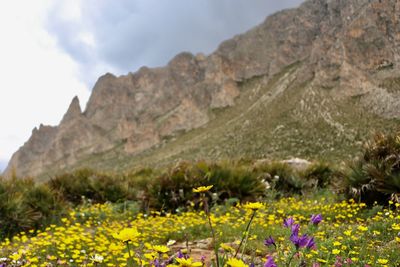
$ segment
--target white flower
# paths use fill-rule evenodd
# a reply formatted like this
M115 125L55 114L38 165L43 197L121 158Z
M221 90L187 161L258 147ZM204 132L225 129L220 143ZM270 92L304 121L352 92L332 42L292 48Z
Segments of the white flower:
M176 242L176 240L170 240L167 242L167 246L171 246L175 244Z
M96 254L95 255L91 257L91 260L94 262L100 263L103 262L104 258L103 256Z

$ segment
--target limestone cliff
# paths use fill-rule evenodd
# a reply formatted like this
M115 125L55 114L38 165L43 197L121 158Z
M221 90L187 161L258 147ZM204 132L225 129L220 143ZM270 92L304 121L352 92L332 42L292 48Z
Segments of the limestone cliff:
M58 126L42 126L38 129L34 129L31 137L13 156L4 174L9 174L13 168L18 175L38 175L49 169L61 169L74 164L85 157L113 150L118 146L124 155L136 155L184 132L208 125L214 118L211 110L234 106L237 97L243 94L239 85L256 77L263 77L263 84L271 82L273 77L296 62L301 62L295 73L280 84L291 86L307 83L307 88L300 103L303 110L309 100L322 102L311 97L321 90L334 102L356 97L365 109L382 118L400 118L400 50L400 2L396 0L308 0L296 9L284 10L269 17L260 25L221 44L215 52L209 55L182 53L173 58L166 67L150 69L144 66L136 72L119 77L109 74L100 77L93 89L85 111L81 111L78 99L74 98L67 112ZM321 118L333 125L331 114L321 112Z

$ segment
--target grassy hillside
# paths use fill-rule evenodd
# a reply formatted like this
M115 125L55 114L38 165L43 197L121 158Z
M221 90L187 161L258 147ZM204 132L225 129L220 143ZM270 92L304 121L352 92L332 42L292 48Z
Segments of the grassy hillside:
M360 149L361 143L377 131L392 131L398 127L398 120L383 119L370 113L362 107L357 97L351 98L335 99L334 91L313 86L312 77L306 81L300 72L301 61L287 67L270 79L263 76L244 81L240 84L241 94L236 100L235 106L221 109L209 110L211 121L203 127L167 138L158 146L136 155L126 156L122 151L122 144L107 152L91 156L81 161L74 167L89 167L101 170L118 171L130 170L146 166L158 167L170 164L181 159L188 160L206 159L211 160L253 158L270 158L276 159L292 157L299 157L308 159L341 160L345 160L353 157Z

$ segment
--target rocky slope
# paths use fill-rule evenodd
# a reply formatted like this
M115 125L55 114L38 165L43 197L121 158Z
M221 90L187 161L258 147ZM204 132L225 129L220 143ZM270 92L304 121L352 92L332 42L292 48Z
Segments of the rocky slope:
M265 22L245 33L223 42L215 52L208 56L180 53L164 67L152 69L144 67L134 73L119 77L109 74L104 75L97 81L85 110L81 111L78 98L74 98L67 112L58 126L41 126L33 130L31 138L14 154L5 172L7 176L14 170L17 175L37 175L71 166L82 166L86 165L114 169L127 169L138 165L170 161L175 159L205 157L216 158L250 156L263 157L270 155L285 156L340 156L338 151L345 145L353 146L375 127L397 127L400 111L400 2L396 0L352 0L342 1L320 0L308 0L298 8L279 12L267 18Z

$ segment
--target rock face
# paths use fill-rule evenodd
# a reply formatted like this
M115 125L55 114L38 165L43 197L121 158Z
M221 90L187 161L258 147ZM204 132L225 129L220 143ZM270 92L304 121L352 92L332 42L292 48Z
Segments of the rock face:
M269 17L260 25L243 34L223 42L215 52L208 56L182 53L173 58L165 67L152 69L143 67L134 73L119 77L109 74L101 76L94 87L86 108L82 113L77 97L73 99L71 105L58 126L41 126L33 130L31 138L14 154L5 172L7 176L14 169L17 175L37 175L55 166L60 169L73 164L86 156L110 150L117 146L123 146L124 153L132 155L140 153L179 133L206 125L211 119L209 110L235 105L235 98L241 94L238 85L243 81L262 76L268 80L287 66L302 61L295 83L311 81L313 88L329 90L334 99L357 97L364 106L377 115L386 118L400 118L400 90L392 90L400 86L400 2L396 0L349 0L345 1L319 0L308 0L296 9L284 10Z

